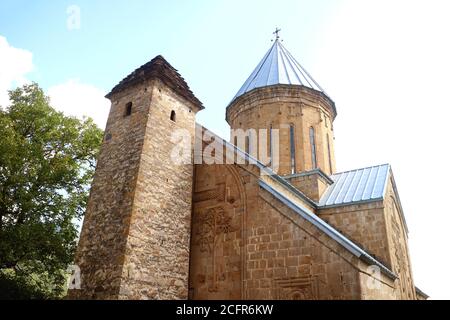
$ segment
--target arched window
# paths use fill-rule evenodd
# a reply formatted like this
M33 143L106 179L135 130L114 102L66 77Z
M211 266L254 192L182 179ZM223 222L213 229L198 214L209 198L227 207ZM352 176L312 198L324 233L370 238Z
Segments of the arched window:
M132 113L132 102L128 102L125 107L125 111L124 116L126 117L131 115Z
M170 119L171 121L176 122L176 114L174 110L171 111Z
M315 131L313 127L310 127L309 133L310 137L311 152L312 164L312 169L318 168L317 167L317 163L316 150Z
M246 135L245 138L245 152L248 153L250 152L250 139L249 135Z
M327 147L328 151L329 167L330 173L333 174L332 160L331 156L331 152L330 141L329 135L327 132Z
M273 138L272 133L273 127L271 123L269 130L269 150L270 164L274 163L273 162L272 158L273 156L273 146L272 148Z
M296 169L295 154L295 130L294 125L290 125L290 150L291 168L291 173L294 174Z

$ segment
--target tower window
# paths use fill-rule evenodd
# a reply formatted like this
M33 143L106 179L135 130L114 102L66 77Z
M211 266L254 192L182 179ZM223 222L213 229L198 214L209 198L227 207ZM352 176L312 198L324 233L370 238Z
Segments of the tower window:
M248 153L250 152L250 137L247 135L245 138L245 152Z
M171 121L176 122L176 114L174 110L171 111L170 119Z
M317 163L316 148L315 135L315 131L313 127L310 127L309 133L310 135L311 154L312 162L312 167L313 169L317 168Z
M328 151L329 167L330 173L333 174L332 162L331 155L331 151L329 135L327 132L327 145Z
M132 113L132 102L128 102L125 107L125 112L124 116L126 117L131 115Z
M273 142L273 126L271 123L269 131L269 152L271 166L273 163L273 144L272 146Z
M294 174L295 172L296 167L295 156L295 130L294 125L290 125L290 142L291 168L291 173Z

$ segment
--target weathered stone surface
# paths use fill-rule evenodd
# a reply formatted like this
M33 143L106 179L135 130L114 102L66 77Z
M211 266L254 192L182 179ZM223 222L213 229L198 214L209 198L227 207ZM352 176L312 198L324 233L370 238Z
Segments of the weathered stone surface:
M278 129L280 138L279 144L280 158L279 175L287 175L319 168L327 174L335 173L334 142L333 121L335 116L331 101L318 92L302 86L276 85L256 89L244 95L228 106L226 118L232 129L242 129L269 130L272 125L272 129ZM295 165L294 172L292 172L290 139L290 125L294 125L295 139ZM315 131L316 157L316 167L313 166L310 137L310 130L311 126ZM328 153L328 142L330 147Z
M319 202L321 197L327 189L333 182L332 180L318 169L310 171L304 172L297 174L291 175L285 177L289 182L302 192L309 198L315 201L315 202Z
M191 256L190 297L194 299L240 298L245 299L357 299L359 295L359 269L354 257L329 238L326 244L314 234L317 229L259 187L258 178L245 169L235 165L223 165L219 166L199 165L196 171L196 188L207 184L213 189L224 182L217 177L228 177L227 188L231 190L232 206L227 200L223 201L194 202L193 238ZM194 215L201 215L208 211L210 207L221 213L222 218L215 221L229 222L229 226L215 223L215 232L210 229L210 223L204 219L196 219ZM206 236L215 244L206 250L202 250L201 246ZM216 176L216 185L211 185L210 176Z
M99 158L75 262L81 269L82 290L71 290L68 298L108 299L186 299L188 295L188 280L193 174L193 164L178 165L172 161L170 156L175 144L170 138L174 130L183 129L194 137L195 125L195 112L199 110L199 105L179 94L179 89L174 91L154 74L149 78L112 92L109 96L112 102L111 110L105 132L105 138ZM126 108L132 103L131 114L127 115ZM172 111L176 113L176 121L171 120Z
M199 138L207 130L195 124L195 116L201 105L175 70L158 57L125 78L108 96L112 104L76 257L82 273L82 289L69 291L69 298L104 299L279 299L301 300L322 299L424 299L425 295L417 292L413 282L407 242L407 228L392 175L384 200L323 209L318 209L317 202L331 182L326 175L335 171L332 122L335 116L334 104L312 89L281 85L257 89L237 99L227 110L227 120L233 129L280 129L281 175L292 174L289 127L295 125L295 175L285 177L295 188L286 185L283 179L264 175L260 166L248 163L206 164L214 157L225 159L226 150L216 150L194 166L193 158L182 166L171 159L175 144L170 137L175 130L182 129L192 138L190 148L199 141L200 150L207 148L209 144ZM397 275L398 279L373 271L372 266L321 230L275 197L276 192L281 193L288 201L315 214L374 257ZM315 129L317 167L324 172L314 171L309 134L311 126ZM269 192L260 187L261 182L273 189ZM126 113L130 102L132 106L130 116Z

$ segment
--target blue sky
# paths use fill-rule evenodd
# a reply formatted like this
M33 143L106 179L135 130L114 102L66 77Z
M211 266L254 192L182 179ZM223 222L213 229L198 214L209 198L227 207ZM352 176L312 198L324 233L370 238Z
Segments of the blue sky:
M110 104L103 96L127 74L161 53L183 76L206 109L198 114L197 121L227 138L229 129L224 119L226 106L271 45L272 33L277 26L281 28L285 46L331 96L336 103L338 114L335 124L335 141L338 171L386 163L392 164L410 232L410 250L416 284L434 298L450 298L448 291L450 281L446 276L450 258L446 245L450 243L450 236L447 230L450 223L450 209L444 204L448 191L450 153L448 149L450 106L448 98L450 66L450 44L447 40L450 27L450 2L446 0L395 0L235 1L115 1L97 0L48 1L2 0L0 4L0 105L6 103L6 91L23 82L36 81L48 92L55 107L69 114L91 116L103 127ZM69 30L67 10L72 4L80 8L80 29Z
M276 26L282 26L282 34L293 52L299 52L306 65L311 59L311 46L317 46L316 35L339 2L333 1L286 1L282 3L270 1L146 1L141 0L125 1L33 1L2 1L0 5L0 33L15 47L32 51L35 69L27 78L38 82L45 89L71 79L77 79L81 82L91 84L105 91L109 90L119 81L138 66L161 54L184 76L195 93L207 107L200 120L213 118L213 125L224 135L228 130L223 123L215 123L217 112L221 112L271 44L272 34ZM71 4L80 7L80 30L70 30L65 26L69 15L66 11Z

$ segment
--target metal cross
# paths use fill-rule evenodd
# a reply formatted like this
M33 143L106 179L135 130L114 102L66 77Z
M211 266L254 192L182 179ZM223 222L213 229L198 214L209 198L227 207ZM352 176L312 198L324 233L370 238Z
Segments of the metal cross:
M279 33L281 30L282 29L276 28L275 32L272 33L276 36L276 40L278 40L280 38Z

